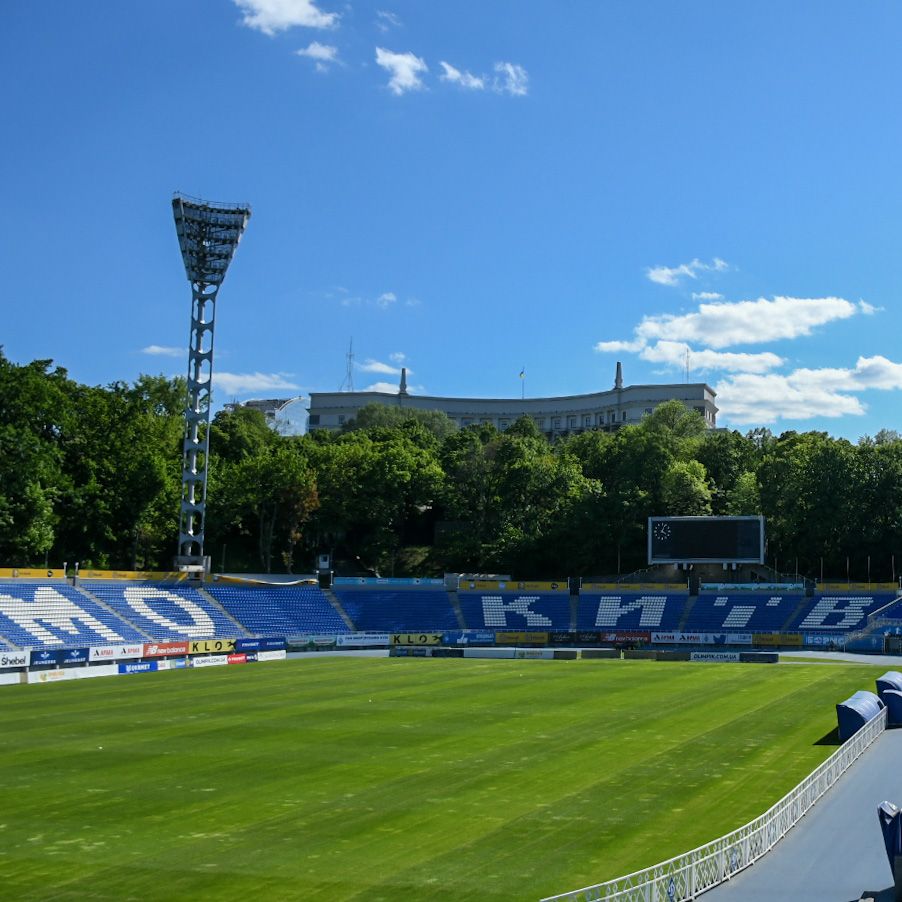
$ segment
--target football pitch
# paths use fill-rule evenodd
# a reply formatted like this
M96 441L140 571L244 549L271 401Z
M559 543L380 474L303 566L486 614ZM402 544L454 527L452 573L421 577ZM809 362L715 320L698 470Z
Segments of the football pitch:
M327 899L391 900L458 899L531 900L620 875L691 849L761 814L834 751L835 705L860 688L872 689L884 667L838 664L752 665L606 661L315 658L277 663L178 671L2 689L4 725L0 738L0 897L20 900Z

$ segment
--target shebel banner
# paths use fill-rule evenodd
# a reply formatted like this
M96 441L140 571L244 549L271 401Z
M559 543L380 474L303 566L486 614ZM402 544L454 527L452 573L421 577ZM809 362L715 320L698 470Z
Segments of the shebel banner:
M31 654L30 650L24 650L20 651L4 651L0 652L0 669L17 668L29 666Z
M284 649L286 644L285 638L274 637L270 638L238 639L235 644L235 651L240 652L266 650L275 650Z
M144 648L143 644L113 645L96 647L91 647L89 656L91 661L111 661L125 659L142 658Z
M225 653L234 651L236 646L236 639L201 639L189 641L189 654Z
M125 674L158 671L158 661L146 661L144 662L123 662L118 665L118 670L119 674Z
M148 643L144 644L143 657L160 657L184 655L188 653L188 642L162 642L158 643Z
M651 641L651 633L648 631L636 630L610 630L599 633L599 641L603 643L618 642L643 642L647 643Z

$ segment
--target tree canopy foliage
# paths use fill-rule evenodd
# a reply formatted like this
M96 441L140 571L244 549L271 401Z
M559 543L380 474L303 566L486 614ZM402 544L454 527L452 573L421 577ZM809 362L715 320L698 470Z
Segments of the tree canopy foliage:
M316 553L330 551L343 566L383 574L497 571L528 577L625 573L645 566L647 517L654 515L764 514L770 563L811 575L847 575L864 577L869 556L874 577L888 577L902 539L902 438L890 428L854 444L821 432L707 431L701 418L678 402L667 402L637 424L612 432L586 431L551 443L524 417L503 433L485 424L458 430L443 413L368 407L342 432L283 437L271 429L260 412L244 407L218 413L212 423L205 547L217 569L309 571ZM17 566L76 561L100 567L169 568L177 545L185 381L156 376L100 387L81 386L48 359L16 366L0 352L0 561Z

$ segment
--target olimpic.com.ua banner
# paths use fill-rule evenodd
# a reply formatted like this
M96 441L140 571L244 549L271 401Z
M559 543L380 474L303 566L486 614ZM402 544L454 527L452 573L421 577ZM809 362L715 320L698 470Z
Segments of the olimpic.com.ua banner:
M228 655L208 655L210 656L191 658L191 666L195 668L202 667L223 666L228 664Z

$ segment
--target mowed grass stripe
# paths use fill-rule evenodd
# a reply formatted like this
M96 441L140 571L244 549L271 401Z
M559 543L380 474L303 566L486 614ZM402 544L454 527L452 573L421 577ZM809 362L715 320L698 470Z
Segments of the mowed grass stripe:
M0 778L6 790L0 824L0 860L4 889L22 899L241 898L266 892L276 899L421 899L430 897L528 899L618 875L693 847L759 815L834 750L816 742L835 726L834 704L856 689L871 687L882 669L852 665L779 667L641 662L537 662L324 658L261 666L141 675L71 684L10 688L2 694L8 724L0 740Z

